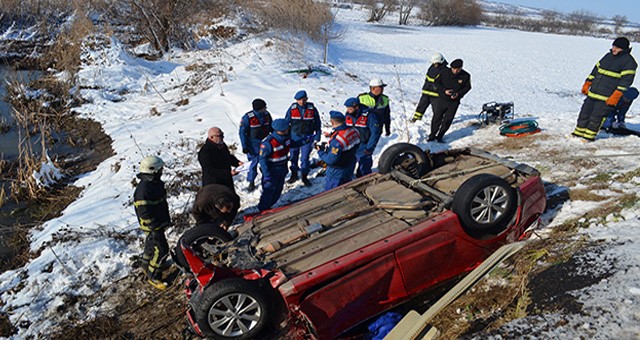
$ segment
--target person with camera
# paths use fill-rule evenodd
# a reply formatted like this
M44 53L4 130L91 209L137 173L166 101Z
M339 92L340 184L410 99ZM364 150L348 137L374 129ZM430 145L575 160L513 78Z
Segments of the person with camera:
M353 127L349 127L345 122L345 115L338 111L330 111L330 120L333 130L328 136L329 140L327 144L316 144L316 149L321 160L326 163L327 167L325 177L325 191L339 186L352 180L356 161L356 152L360 143L360 136L358 131Z
M433 118L431 128L431 132L427 141L437 140L438 143L444 143L443 139L455 116L461 100L471 89L470 78L470 74L462 69L464 62L460 59L456 59L449 64L451 68L443 70L439 77L434 83L438 91L438 96L433 107Z

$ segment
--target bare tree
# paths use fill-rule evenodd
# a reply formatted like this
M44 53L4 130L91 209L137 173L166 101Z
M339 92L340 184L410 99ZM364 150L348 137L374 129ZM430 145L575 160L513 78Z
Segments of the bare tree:
M417 4L419 0L398 0L399 21L399 25L407 25L408 19L413 9Z
M394 0L366 0L362 3L369 8L369 15L368 22L378 22L384 18L389 11L393 8L394 4Z
M480 24L483 17L483 12L481 7L476 0L426 0L420 7L420 17L426 24L437 26L456 26L475 25Z
M613 21L615 26L614 31L616 34L620 35L621 33L622 28L628 23L628 20L626 16L622 15L616 15L612 17L612 21Z
M577 10L570 13L567 18L568 29L570 34L586 34L594 31L598 17L594 14L588 11L584 10Z
M320 35L324 46L323 61L324 64L327 64L329 47L329 42L342 39L345 35L345 30L336 25L335 16L336 13L331 11L328 9L323 12L323 23L320 29Z
M561 14L559 12L551 10L544 10L542 13L542 25L546 28L547 32L552 33L559 33L562 28Z

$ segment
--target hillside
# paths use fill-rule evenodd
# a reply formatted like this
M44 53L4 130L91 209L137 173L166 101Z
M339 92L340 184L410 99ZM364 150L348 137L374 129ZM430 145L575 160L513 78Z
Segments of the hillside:
M85 187L79 198L59 216L33 231L31 249L39 255L22 268L1 274L2 310L17 329L16 338L43 337L84 324L78 332L100 331L102 335L148 337L163 329L170 337L180 337L183 323L180 286L160 295L141 282L141 274L131 268L133 257L141 252L143 238L132 207L133 182L139 161L146 155L157 154L167 162L164 178L169 186L169 203L177 225L167 233L172 245L188 225L186 218L200 180L196 152L210 126L222 127L228 145L238 144L237 125L255 97L264 98L273 117L283 117L296 91L304 88L322 113L325 126L329 110L342 110L344 99L367 90L368 79L378 76L390 85L385 90L392 102L392 135L381 139L374 155L374 165L383 150L396 142L411 142L434 151L471 145L539 168L545 181L551 204L537 233L541 248L551 254L531 260L532 272L555 267L558 272L531 282L530 304L537 308L493 331L496 337L520 334L543 337L577 337L630 338L640 336L640 322L636 307L640 298L639 235L634 230L640 216L637 138L601 134L594 144L570 138L582 101L579 89L596 61L610 48L611 40L483 28L440 28L367 24L359 10L339 11L338 24L345 30L344 39L330 44L328 74L313 72L306 77L286 71L320 65L322 48L307 42L294 47L270 34L253 35L225 48L174 53L155 63L129 56L117 41L103 37L97 50L87 52L79 78L86 103L75 110L83 116L98 121L113 141L114 156L106 160L96 170L77 179L75 185ZM472 90L464 99L444 144L427 143L430 109L421 123L409 124L418 100L431 53L441 51L449 61L460 57L471 76ZM519 139L500 137L496 126L480 128L475 121L483 103L514 101L517 117L535 117L543 130L541 134ZM321 192L324 178L312 178L313 188L287 185L278 206ZM246 192L245 173L235 177L244 212L255 212L260 191ZM557 279L565 275L567 282L578 281L585 284L556 290L572 308L556 305L546 286L562 287ZM637 105L628 114L627 125L640 131ZM550 241L570 229L562 245ZM476 294L476 302L492 294Z

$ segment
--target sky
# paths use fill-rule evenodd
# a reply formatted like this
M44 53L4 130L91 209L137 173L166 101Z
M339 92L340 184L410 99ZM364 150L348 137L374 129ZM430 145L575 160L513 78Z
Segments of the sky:
M603 1L599 0L563 1L553 0L498 0L498 2L535 8L548 9L556 10L562 12L568 13L582 9L592 12L600 16L610 18L616 15L625 15L632 22L640 23L640 2L627 0L626 1L616 0Z

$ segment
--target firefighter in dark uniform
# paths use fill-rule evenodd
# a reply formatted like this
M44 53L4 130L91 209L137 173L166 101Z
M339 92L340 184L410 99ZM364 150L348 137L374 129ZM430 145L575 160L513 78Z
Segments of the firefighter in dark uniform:
M356 128L350 127L345 124L345 115L337 111L330 111L330 119L333 130L329 136L330 138L327 146L323 148L320 144L316 146L320 158L327 166L325 177L325 191L339 186L352 180L356 161L356 152L360 143L360 139L359 134Z
M171 225L169 210L166 198L166 191L161 177L164 163L161 158L154 156L149 156L144 158L140 164L140 173L136 176L141 180L134 191L134 203L135 211L139 221L140 227L146 234L144 250L142 258L150 283L155 287L162 290L166 288L168 284L162 281L162 272L169 249L164 232L167 227Z
M439 78L434 82L438 90L438 96L433 107L434 114L431 127L431 131L427 141L437 140L440 144L444 142L443 138L450 126L455 116L461 100L471 89L470 78L470 74L462 69L463 63L462 59L457 59L451 62L451 68L442 70Z
M240 204L240 198L233 190L224 185L218 184L210 184L200 189L196 196L192 210L192 214L196 220L196 224L200 224L211 223L216 220L220 220L220 227L225 230L231 225L237 214Z
M298 180L298 171L300 171L302 183L306 186L312 186L307 177L310 170L310 154L313 148L314 141L319 141L321 136L321 123L319 114L313 103L307 101L308 97L306 91L302 90L295 93L294 99L297 101L291 105L285 116L291 128L291 140L295 143L301 142L303 144L298 148L292 147L290 153L291 169L291 176L287 182L291 184ZM300 166L297 165L300 159Z
M361 177L371 173L373 164L372 155L376 147L382 132L382 128L379 123L377 116L368 111L366 106L362 106L357 98L350 98L345 101L346 113L345 122L348 127L354 127L358 130L360 143L356 153L357 164L356 176Z
M255 188L255 179L257 176L257 167L259 159L259 154L260 144L264 138L268 136L273 130L271 126L272 118L266 107L266 102L261 99L255 99L252 103L253 110L246 113L242 118L240 124L239 132L243 153L247 154L247 157L251 164L247 179L249 183L247 190L252 192Z
M375 114L377 119L381 126L383 126L385 131L385 136L390 136L390 109L388 96L384 95L383 91L387 84L384 84L382 80L378 78L375 78L370 81L369 85L370 91L367 93L361 93L358 97L360 104L367 107L370 114Z
M620 37L614 40L611 50L597 63L583 85L581 92L587 96L583 104L577 122L577 126L571 134L589 141L594 141L605 119L614 109L622 97L624 92L632 86L637 68L637 63L630 53L631 51L629 39Z
M284 185L286 177L289 171L288 166L289 154L291 146L298 147L301 145L302 141L291 142L289 135L289 123L284 119L275 119L272 124L274 132L265 138L260 145L259 158L259 163L262 174L262 191L258 206L258 211L263 211L269 209L277 202L281 195Z
M426 110L431 103L435 104L435 99L439 96L434 82L440 77L440 73L447 68L447 63L444 57L441 53L434 53L431 58L431 64L427 72L425 81L422 88L422 94L411 122L416 122L417 120L421 120Z

